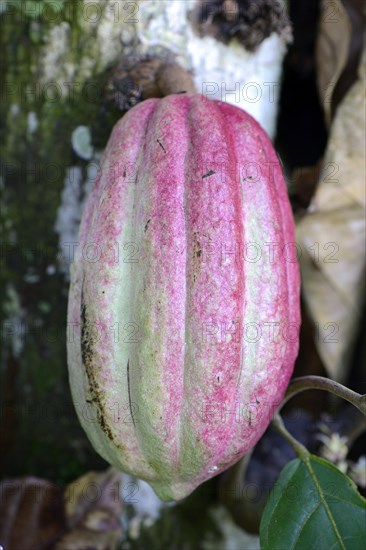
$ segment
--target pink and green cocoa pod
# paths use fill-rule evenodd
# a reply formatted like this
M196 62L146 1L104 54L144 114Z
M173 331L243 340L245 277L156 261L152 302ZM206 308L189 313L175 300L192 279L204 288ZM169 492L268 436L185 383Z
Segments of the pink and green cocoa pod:
M88 198L81 225L78 248L73 265L67 318L73 337L68 339L68 364L73 399L81 423L96 451L110 464L149 482L162 500L178 500L188 495L200 484L231 466L255 445L264 432L289 383L298 349L298 332L300 320L299 276L294 239L294 224L281 167L268 136L253 118L237 107L198 95L180 94L146 100L129 111L114 127L101 163L100 173Z

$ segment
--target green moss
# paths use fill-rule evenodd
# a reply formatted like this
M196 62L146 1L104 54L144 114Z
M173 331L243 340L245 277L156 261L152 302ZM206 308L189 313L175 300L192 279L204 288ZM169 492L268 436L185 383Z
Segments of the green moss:
M0 129L1 171L5 185L0 187L0 197L4 206L1 218L2 237L0 263L0 293L5 296L10 283L18 298L21 306L20 316L10 319L6 307L0 311L0 322L11 322L21 341L20 354L15 357L10 335L4 333L0 375L1 401L4 407L0 423L2 456L5 476L37 475L61 481L69 481L85 471L105 464L92 448L79 425L71 400L66 363L66 314L68 283L60 271L49 276L47 269L50 264L57 267L58 237L54 229L67 167L78 164L84 171L88 163L76 157L71 146L71 134L78 125L86 124L92 128L93 145L103 148L118 115L104 104L102 95L93 101L85 101L82 87L75 87L74 97L58 97L55 102L45 95L40 75L45 38L52 27L52 22L42 17L37 19L37 37L35 41L35 21L13 11L3 16L0 46L4 56L3 77L7 85L0 104L0 119L6 122ZM93 37L82 32L76 17L69 17L71 37L67 54L67 63L79 65ZM28 114L33 111L38 121L38 128L29 133ZM87 76L101 88L105 78L104 74ZM80 76L82 86L86 82Z

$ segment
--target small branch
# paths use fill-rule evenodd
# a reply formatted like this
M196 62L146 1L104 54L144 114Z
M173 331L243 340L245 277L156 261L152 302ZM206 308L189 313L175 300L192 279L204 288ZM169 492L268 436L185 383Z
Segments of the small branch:
M357 408L362 413L366 416L366 395L361 395L333 380L319 376L303 376L295 379L291 381L284 398L278 410L278 413L288 401L297 394L307 390L318 390L327 391L349 402Z
M283 400L276 412L271 423L274 429L284 437L290 444L299 458L309 466L309 460L310 454L306 447L296 440L286 428L279 412L287 402L294 396L306 390L320 390L327 391L344 399L352 404L364 415L366 415L366 395L361 395L346 387L339 383L327 378L318 376L305 376L294 379L290 384Z
M273 418L271 423L274 429L285 438L292 447L297 456L302 460L305 461L309 458L310 454L306 447L300 443L297 439L294 438L291 434L286 428L282 418L278 412L276 412Z

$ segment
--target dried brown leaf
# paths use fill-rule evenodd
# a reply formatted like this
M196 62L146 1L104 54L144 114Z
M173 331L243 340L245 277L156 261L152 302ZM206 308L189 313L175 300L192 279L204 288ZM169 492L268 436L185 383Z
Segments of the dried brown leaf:
M305 216L297 221L297 238L302 252L300 260L302 273L304 298L312 319L318 328L317 348L329 375L336 380L345 381L347 376L354 342L361 317L361 307L363 303L365 275L365 179L366 175L365 164L365 76L364 69L360 71L359 78L349 91L337 111L333 124L318 187ZM359 66L364 68L364 61Z
M332 118L336 109L350 88L357 79L358 73L358 69L363 48L364 32L366 17L365 5L364 0L342 0L343 5L347 13L352 29L346 64L338 80L333 92L332 101Z
M111 550L115 549L122 534L120 518L122 514L122 500L120 494L120 482L121 474L112 468L104 472L90 472L73 482L65 489L60 485L41 479L30 477L0 482L0 543L5 549L18 550L96 550Z
M357 78L357 69L359 65L362 50L364 21L364 5L363 0L322 0L316 48L317 79L319 93L324 110L326 123L330 127L336 109L348 90Z
M25 477L12 480L5 480L0 483L0 544L4 549L19 550L40 550L48 548L61 536L65 529L65 522L63 508L63 487L45 480L33 477Z
M122 512L122 502L120 494L120 487L121 473L110 467L106 472L89 472L69 485L64 493L66 521L69 532L65 534L55 547L55 550L82 550L86 548L96 550L111 550L115 548L122 534L120 519Z
M97 509L107 509L110 515L111 527L116 527L115 518L120 514L120 497L119 493L120 479L120 473L112 468L110 468L104 472L89 472L68 485L65 492L65 509L68 525L71 527L83 521L89 513L94 511L97 505Z
M329 126L331 119L331 109L332 97L335 87L345 65L346 65L351 38L352 28L347 12L340 0L323 0L321 7L321 11L316 48L316 56L318 88L321 100L325 113L325 119Z

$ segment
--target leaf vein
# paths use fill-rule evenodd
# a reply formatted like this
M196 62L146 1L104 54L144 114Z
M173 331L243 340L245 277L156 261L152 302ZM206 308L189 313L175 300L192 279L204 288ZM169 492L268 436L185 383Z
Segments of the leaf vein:
M310 459L306 459L304 463L308 470L313 481L313 483L319 495L322 504L328 517L331 524L338 540L341 546L342 550L346 550L346 546L345 546L342 538L327 502L323 491L319 483L315 473L311 465Z

